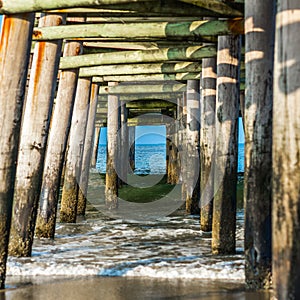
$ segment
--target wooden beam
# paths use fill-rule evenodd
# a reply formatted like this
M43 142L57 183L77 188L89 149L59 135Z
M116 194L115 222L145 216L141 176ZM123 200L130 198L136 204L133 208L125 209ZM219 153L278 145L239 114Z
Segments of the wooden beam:
M101 41L87 41L83 42L84 48L84 54L92 54L104 52L122 51L129 50L158 50L162 48L171 47L178 47L179 42L171 40L164 40L142 41L135 41L137 40L129 41L105 41L99 40ZM198 46L202 46L201 42L187 41L180 42L180 47ZM216 43L217 39L216 37L215 41Z
M145 100L143 101L132 101L127 103L126 106L129 109L155 109L160 108L158 109L167 108L172 108L176 107L176 103L171 102L167 101L157 100Z
M124 63L128 64L133 63L139 63L162 62L181 60L195 61L199 61L203 58L216 56L216 48L213 46L193 46L189 47L175 48L168 47L157 50L141 51L124 51L107 53L95 54L81 55L80 58L75 56L73 57L65 57L61 58L60 67L62 69L85 67L97 66L102 65L120 64Z
M221 0L180 0L180 1L198 6L205 9L213 11L217 13L225 14L233 16L242 16L243 14L243 12L237 10L232 8Z
M85 0L68 0L64 1L56 0L27 0L29 1L16 0L12 1L8 0L2 0L1 3L0 14L11 14L31 12L38 12L46 10L61 9L71 8L76 7L97 7L105 5L119 4L124 3L141 2L145 2L145 0Z
M109 75L121 75L152 74L167 74L192 72L192 73L201 71L201 63L197 62L185 61L187 62L169 63L171 62L161 63L153 63L137 64L139 63L131 64L117 64L89 67L81 68L79 74L80 77L100 76ZM94 77L94 80L97 81L97 78Z
M182 95L181 91L180 93L156 93L140 94L120 95L120 101L126 101L145 100L158 100L175 101L175 100L178 96ZM105 95L106 96L101 95L100 97L101 101L102 99L106 99L103 101L107 101L107 97L109 96Z
M162 84L158 85L124 85L112 86L100 87L99 95L104 94L102 95L108 94L113 95L111 94L120 95L127 95L141 93L141 94L152 93L178 92L182 92L186 91L186 85L184 84Z
M240 18L237 19L225 20L209 20L189 22L169 22L125 23L97 24L71 25L67 25L58 27L54 26L47 28L38 27L34 28L33 35L33 40L44 40L82 38L100 37L101 38L142 38L146 37L151 38L182 38L195 40L195 38L201 38L201 36L212 36L234 34L243 34L243 20Z
M166 16L162 15L157 17L147 16L149 15L142 17L129 17L131 16L120 18L122 17L113 17L115 16L107 17L99 16L99 13L98 16L90 17L86 17L86 21L85 22L86 24L91 23L137 23L145 22L143 23L152 22L188 22L197 21L199 20L199 16L178 16L174 17ZM66 23L68 24L72 24L72 21L68 22ZM172 2L176 5L176 3ZM151 2L154 3L156 2Z
M198 73L189 73L167 74L152 74L146 75L142 74L134 75L130 75L110 76L94 77L92 82L107 82L112 81L123 82L142 81L140 82L147 81L154 81L152 80L159 81L167 81L176 80L180 81L183 80L200 79L200 72Z
M85 16L95 15L96 16L116 16L120 17L137 16L169 16L173 17L180 16L193 16L200 17L204 16L219 17L225 16L228 17L232 16L221 12L217 13L211 10L204 9L198 6L195 6L191 4L178 1L168 0L159 0L155 1L144 1L133 3L133 2L128 4L124 3L111 6L102 6L101 9L78 9L74 8L61 11L60 9L59 13L63 12L69 14L81 16L84 12Z
M138 126L157 125L164 125L170 122L170 117L162 114L154 114L148 113L150 114L144 114L141 116L136 117L132 118L129 118L128 121L127 125L130 126Z

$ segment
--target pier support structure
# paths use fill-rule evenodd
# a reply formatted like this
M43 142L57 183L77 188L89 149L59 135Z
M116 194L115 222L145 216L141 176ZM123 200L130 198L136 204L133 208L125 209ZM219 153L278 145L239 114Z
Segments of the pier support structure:
M216 126L216 141L214 179L214 194L213 213L212 236L212 250L213 254L230 254L235 253L236 209L237 162L238 146L238 127L239 105L239 63L241 44L240 36L219 36L218 41L217 70L217 81L216 114L215 118Z
M244 197L245 215L245 256L246 260L245 267L246 282L248 287L256 289L267 288L271 287L271 201L272 151L272 117L273 95L273 73L275 14L276 4L273 0L259 1L254 1L246 1L245 13L246 25L245 47L246 73L246 88L244 111L245 147Z
M299 104L300 94L299 82L300 66L299 62L300 40L300 5L299 1L295 0L288 1L284 0L279 0L277 6L275 45L274 74L273 130L273 166L272 189L273 201L272 221L273 237L272 241L273 259L272 267L273 275L273 285L276 299L300 299L300 231L299 227L300 197L300 112Z
M200 226L201 230L207 232L212 230L212 216L213 208L214 186L214 171L215 149L215 118L216 96L216 80L217 76L216 72L216 58L207 58L202 60L201 97L201 109L200 144L200 184L201 196L200 203L201 207Z
M107 125L107 155L106 178L106 185L105 189L106 203L106 207L110 210L118 208L118 178L116 170L117 168L117 162L118 154L117 150L118 140L119 118L119 100L117 95L109 94L108 97L108 102ZM107 86L116 86L119 84L116 82L109 82Z
M0 43L0 116L0 153L0 234L0 289L3 289L5 284L6 266L11 220L15 178L16 170L16 163L18 152L22 111L29 60L31 45L31 39L34 22L34 14L30 13L3 17L1 38ZM14 63L10 62L13 58Z
M82 161L82 165L80 175L78 195L77 215L85 215L87 196L89 178L90 166L92 152L92 148L94 136L95 128L95 122L97 107L99 86L97 83L93 83L91 87L91 92L88 112L88 116L85 134L84 145L83 150Z
M174 117L174 121L169 124L167 124L166 128L168 141L167 146L168 144L168 150L167 154L168 156L167 177L167 183L172 184L177 184L179 180L179 177L178 172L179 174L178 165L178 150L177 133L178 127L176 121Z
M77 215L78 197L79 185L82 163L83 151L85 136L89 106L91 86L91 78L78 78L76 94L72 117L69 139L65 161L65 169L60 212L60 221L67 223L75 223Z
M120 159L118 163L118 173L121 184L126 184L127 182L127 178L129 166L129 147L128 149L129 143L128 139L129 137L127 120L128 122L128 110L126 107L126 102L124 101L120 101L120 119L121 125L119 134L120 136L120 143L119 147L120 155Z
M182 115L180 120L180 124L181 146L180 152L181 168L181 172L180 176L181 180L181 193L183 204L186 206L187 181L187 154L186 156L187 150L187 97L186 93L182 93L182 99L181 103L182 107Z
M69 132L76 91L78 75L79 69L69 69L60 72L58 88L54 109L52 114L51 125L48 138L44 164L42 184L39 202L39 207L36 225L35 233L38 237L49 238L54 238L55 230L56 216L59 196L61 179L65 155ZM79 55L82 50L82 46L80 42L75 42L71 41L65 43L63 54L65 56L74 55Z
M99 144L100 140L101 128L100 126L95 126L95 127L94 131L95 129L92 149L91 166L92 168L96 168L98 153Z
M129 154L129 173L133 173L135 169L135 126L128 126L128 130Z
M58 40L50 42L40 42L35 45L30 76L27 96L23 113L21 132L17 165L13 215L9 249L11 255L18 256L30 256L32 247L42 180L42 176L45 156L47 139L55 94L59 61L61 52L62 40ZM65 15L42 14L38 25L46 27L64 23Z
M200 175L200 160L199 153L200 131L200 80L187 80L187 119L186 138L186 142L187 150L185 155L187 155L186 160L186 209L187 213L194 214L199 214L200 188L200 183L199 179Z

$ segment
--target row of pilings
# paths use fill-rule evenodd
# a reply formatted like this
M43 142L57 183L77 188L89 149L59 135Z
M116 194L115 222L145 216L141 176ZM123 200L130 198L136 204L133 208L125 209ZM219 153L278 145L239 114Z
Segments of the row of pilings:
M180 97L176 118L181 125L186 125L184 130L169 128L169 135L177 133L183 150L178 153L181 166L179 174L173 180L182 182L182 193L188 213L201 214L201 230L212 231L212 254L235 253L235 230L237 162L237 118L241 109L245 133L245 167L244 190L245 222L245 272L247 285L251 288L273 288L277 299L297 299L300 295L299 285L300 245L299 213L300 189L300 111L297 105L300 92L299 77L300 72L299 51L300 5L297 0L287 1L249 1L245 0L245 97L240 97L240 59L241 37L234 35L218 37L217 57L203 57L202 64L201 83L196 80L187 80L185 97ZM64 169L60 218L65 222L75 222L77 214L84 214L85 200L92 145L95 133L95 120L99 86L93 80L92 76L79 77L79 67L67 67L59 72L59 83L56 87L63 37L58 37L50 41L40 41L35 46L27 90L26 85L35 15L33 9L21 9L12 13L23 13L4 16L0 49L0 101L1 105L0 148L0 286L4 287L8 251L15 256L30 256L34 234L41 237L53 238L61 177ZM119 100L113 90L119 85L112 81L108 86L108 151L106 185L106 202L110 209L117 209L118 177L116 172L118 160ZM64 58L82 55L83 46L81 41L67 40L63 48ZM64 24L66 20L66 15L47 14L40 19L39 27ZM176 170L176 154L172 153L174 147L170 145L168 170ZM9 2L2 1L2 11L8 13Z

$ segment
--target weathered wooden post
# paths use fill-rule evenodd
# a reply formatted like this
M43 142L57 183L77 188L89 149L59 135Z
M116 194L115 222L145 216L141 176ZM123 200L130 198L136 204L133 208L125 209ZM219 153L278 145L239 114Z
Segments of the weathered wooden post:
M186 93L182 93L182 99L181 103L182 107L182 116L180 124L181 124L181 147L180 151L181 163L181 183L182 185L181 190L182 200L183 200L185 205L186 205L187 189L187 141L187 134L186 136L187 130L187 97Z
M95 126L95 129L93 143L92 153L91 162L91 166L92 168L96 168L97 159L98 155L98 151L100 136L101 131L101 127L99 126Z
M187 147L186 156L187 154L186 163L186 209L187 213L194 214L199 214L200 186L199 176L200 176L199 150L200 128L200 84L199 80L187 80L187 120L186 139Z
M61 178L67 142L70 129L71 118L72 114L76 91L78 75L78 69L69 69L69 70L60 71L58 89L55 104L52 116L51 125L48 139L44 165L42 185L39 203L39 209L37 218L35 234L39 237L50 238L54 238L56 217L59 195ZM65 43L63 56L74 55L79 55L82 50L82 46L80 42L74 42L70 41Z
M21 14L12 16L3 16L2 29L0 44L0 120L1 118L0 128L0 221L0 289L4 288L5 281L6 267L12 210L14 187L20 130L22 111L31 45L31 38L34 21L34 14Z
M248 287L256 289L271 287L271 201L272 149L272 116L273 94L273 72L275 16L276 3L272 0L260 1L255 1L246 1L245 18L245 34L246 87L244 116L245 140L245 161L244 184L245 224L245 255L246 259L245 270L246 282Z
M245 92L244 90L242 91L241 89L240 94L240 117L242 117L243 130L244 129L245 131L245 119L244 121L245 115Z
M30 256L33 240L39 199L42 181L42 176L46 146L53 103L55 95L58 67L61 52L62 40L58 40L50 42L42 42L35 45L33 57L27 97L23 115L17 167L15 190L13 220L11 229L10 246L10 254L16 256ZM41 16L39 23L42 26L49 26L62 24L66 16L60 15L45 14Z
M177 184L179 180L178 159L177 140L176 142L177 134L177 124L175 118L174 121L167 125L166 127L167 131L167 135L169 138L168 149L169 147L168 154L168 166L167 171L168 169L167 176L167 183L172 184Z
M128 126L128 133L129 151L129 173L133 173L135 169L135 126Z
M276 299L300 299L300 237L299 222L300 200L300 113L299 105L300 93L299 75L300 71L299 57L300 45L300 17L299 13L300 9L300 2L296 0L287 1L281 0L277 2L275 54L274 66L273 131L273 175L272 180L273 210L272 214L273 244L273 261L272 265L274 290Z
M212 236L212 250L213 254L224 254L235 253L236 210L236 195L237 173L237 156L238 144L237 133L239 106L239 67L240 45L240 36L219 36L218 41L217 70L217 90L216 115L215 119L216 125L216 141L214 177L214 195L213 213Z
M78 193L80 176L82 163L82 159L84 143L89 106L91 85L91 78L79 78L78 81L72 117L69 139L65 161L65 171L60 210L60 221L67 223L75 223L76 221L78 200Z
M94 137L95 127L95 122L97 107L98 93L99 89L99 85L93 82L91 89L91 93L88 114L88 118L86 128L84 143L83 151L82 164L80 176L78 196L77 215L85 215L87 196L89 176L91 158L92 150L92 146Z
M201 197L200 201L201 209L200 226L201 230L207 232L212 230L212 214L213 208L214 186L214 176L215 142L215 118L216 96L216 80L217 76L216 71L216 58L208 58L202 60L202 75L201 84L202 88L201 93L201 109L200 144L200 183Z
M108 103L107 126L107 155L106 178L106 184L105 191L106 201L106 205L109 210L118 208L118 177L116 172L117 160L117 146L118 142L119 106L119 100L117 95L109 94L108 97ZM116 86L119 84L116 82L109 82L107 86Z
M119 149L120 153L120 159L117 163L118 176L122 184L126 184L127 182L127 178L129 166L129 155L128 128L127 124L128 120L128 110L126 107L126 102L124 101L120 101L120 107L121 111L120 118L121 123L120 132L120 145Z

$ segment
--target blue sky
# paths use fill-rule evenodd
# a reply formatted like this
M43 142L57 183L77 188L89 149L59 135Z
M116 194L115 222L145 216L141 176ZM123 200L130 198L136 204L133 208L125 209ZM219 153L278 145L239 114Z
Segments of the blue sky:
M137 126L136 129L136 143L139 144L158 144L165 143L165 137L166 131L165 126ZM243 129L242 120L243 119L239 118L239 143L244 143L244 133ZM102 128L101 131L100 140L100 144L103 144L102 145L106 143L106 132L107 134L106 128Z

